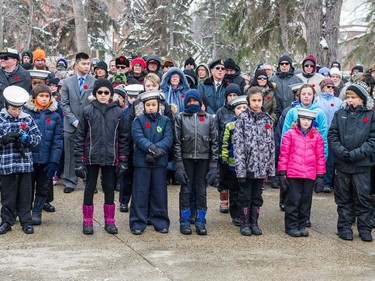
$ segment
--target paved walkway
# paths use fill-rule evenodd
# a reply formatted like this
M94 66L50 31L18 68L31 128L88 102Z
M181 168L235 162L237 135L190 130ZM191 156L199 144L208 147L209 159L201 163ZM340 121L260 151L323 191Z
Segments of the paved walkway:
M239 233L239 228L231 224L229 215L218 213L218 192L213 188L208 188L209 208L207 219L208 235L203 237L196 235L184 236L179 233L178 214L178 186L169 186L169 206L171 222L170 234L165 235L155 232L150 226L141 237L132 235L128 225L128 214L117 211L116 216L119 235L110 235L105 232L102 206L103 202L103 195L100 191L95 197L95 214L94 235L88 236L82 234L81 206L83 198L83 189L81 184L72 194L64 194L61 185L55 187L55 213L43 213L43 224L35 228L35 235L25 235L19 225L15 225L12 231L0 237L0 280L216 280L362 280L375 280L375 243L366 243L361 241L356 230L354 241L343 241L335 235L337 214L332 194L324 194L314 195L312 215L312 226L309 238L291 238L284 233L283 213L278 209L278 190L267 188L264 193L264 203L259 224L264 234L260 236L243 237Z

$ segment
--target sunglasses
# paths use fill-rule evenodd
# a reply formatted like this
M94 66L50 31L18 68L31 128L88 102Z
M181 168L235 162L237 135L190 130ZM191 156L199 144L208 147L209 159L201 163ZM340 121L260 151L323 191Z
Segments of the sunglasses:
M110 91L102 91L101 90L97 91L97 94L99 95L106 94L104 95L109 95L110 93Z
M222 71L226 69L223 67L215 67L216 70L222 70Z
M313 68L315 66L310 64L305 64L304 67L308 67Z
M288 62L281 62L280 65L282 66L286 66L291 64Z
M1 57L0 60L5 60L6 61L10 59L10 57Z
M120 65L116 67L119 69L126 69L128 67L126 66L120 66Z
M325 88L331 89L334 87L330 85L328 85L324 87L327 87Z
M261 76L256 79L258 80L267 80L267 78L262 76Z

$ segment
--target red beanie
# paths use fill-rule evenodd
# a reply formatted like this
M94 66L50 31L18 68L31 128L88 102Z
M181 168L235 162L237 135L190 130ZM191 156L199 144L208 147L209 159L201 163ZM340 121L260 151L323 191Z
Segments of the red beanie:
M131 63L132 68L135 64L139 64L144 68L142 69L146 69L146 64L145 60L139 57L134 59L133 59Z

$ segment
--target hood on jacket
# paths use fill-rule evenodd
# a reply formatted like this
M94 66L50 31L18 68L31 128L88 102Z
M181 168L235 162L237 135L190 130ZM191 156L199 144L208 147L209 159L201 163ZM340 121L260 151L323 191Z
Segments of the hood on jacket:
M164 75L161 83L160 88L163 92L167 92L169 87L170 83L169 81L172 75L176 73L180 76L180 85L186 90L190 89L187 79L183 72L180 68L176 67L171 67Z
M31 64L33 61L33 52L29 50L25 50L27 51L22 52L21 57L21 64L25 63L23 62L23 58L26 53L28 57L30 57L31 61L30 59Z
M158 67L159 69L161 65L161 61L160 57L155 54L150 54L152 55L148 56L146 63L146 66L148 66L149 62L152 60L156 61L158 63Z
M29 100L26 102L25 107L30 110L36 112L40 111L41 110L37 108L34 102L34 100L32 96L30 96ZM52 112L56 111L58 108L58 104L55 98L53 97L51 97L51 101L52 101L46 110L48 110Z
M314 74L316 71L316 63L317 65L315 57L313 55L309 55L305 57L302 62L302 70L303 70L305 62L309 60L313 62L314 63L313 72L310 74ZM303 73L305 73L304 70Z
M195 70L197 76L198 78L198 69L201 65L202 66L206 69L207 75L208 78L210 75L210 71L208 65L205 63L201 63L199 64L198 64Z

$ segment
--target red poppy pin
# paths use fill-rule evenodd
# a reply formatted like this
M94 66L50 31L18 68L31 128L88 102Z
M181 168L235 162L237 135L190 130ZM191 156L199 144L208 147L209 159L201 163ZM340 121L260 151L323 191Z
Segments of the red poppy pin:
M332 102L331 107L334 107L334 104Z
M19 76L15 76L14 79L16 81L20 81L20 80Z
M271 99L270 95L269 97L268 95L267 100L270 101Z
M314 135L312 134L309 135L310 139L314 139Z
M150 122L146 122L145 125L146 128L151 128L151 123Z
M51 123L51 119L50 118L46 118L46 123L50 124Z
M19 126L21 126L21 129L26 129L27 127L28 126L24 123L23 123Z
M315 84L310 85L314 88L315 88Z
M266 131L266 135L269 136L270 136L270 132L271 126L268 122L267 124L265 124Z
M200 116L199 118L200 122L204 122L205 119L204 116Z
M88 85L86 83L83 87L85 90L88 89Z
M266 129L270 129L271 127L271 126L268 122L265 126Z
M125 60L123 59L125 58L121 57L118 59L122 62Z
M184 100L185 96L184 94L183 94L181 94L181 98L183 98Z
M364 123L366 123L370 120L366 117L363 119Z

